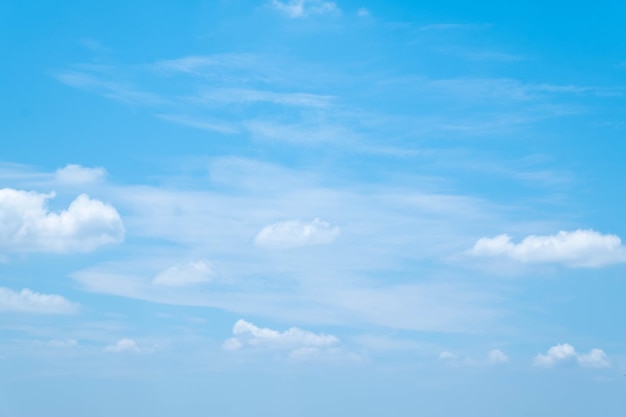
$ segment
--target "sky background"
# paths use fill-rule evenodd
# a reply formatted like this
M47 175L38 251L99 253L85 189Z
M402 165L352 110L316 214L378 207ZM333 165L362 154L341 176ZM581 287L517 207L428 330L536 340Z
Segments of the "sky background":
M6 1L0 1L0 352L0 413L3 417L214 416L622 416L626 407L625 215L626 45L623 27L626 6L612 0L581 4L562 2L412 2L293 0L150 2Z

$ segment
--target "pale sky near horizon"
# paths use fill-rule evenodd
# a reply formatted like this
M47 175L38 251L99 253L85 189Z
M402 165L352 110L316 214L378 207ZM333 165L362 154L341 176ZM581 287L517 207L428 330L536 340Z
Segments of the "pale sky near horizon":
M622 416L626 405L625 271L626 37L623 28L626 6L616 2L409 2L296 0L149 2L0 1L0 351L0 417L269 416Z

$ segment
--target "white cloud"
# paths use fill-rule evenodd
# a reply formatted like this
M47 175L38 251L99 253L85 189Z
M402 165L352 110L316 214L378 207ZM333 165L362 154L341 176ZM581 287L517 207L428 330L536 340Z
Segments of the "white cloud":
M551 367L557 363L566 361L574 359L576 357L576 353L574 347L566 343L562 344L556 345L548 349L547 354L538 354L535 358L533 364L539 367Z
M492 349L488 354L487 359L488 363L495 365L497 364L501 364L508 363L509 361L509 357L500 350L496 349Z
M362 7L357 10L357 16L362 17L366 17L370 16L370 13L368 9L363 7Z
M306 360L326 356L330 354L336 356L339 351L336 346L339 344L339 339L332 335L318 334L295 327L290 328L282 332L267 328L261 328L240 318L235 324L233 328L233 333L234 337L228 339L223 343L222 348L229 351L239 350L245 348L251 348L286 351L290 359L299 360Z
M24 289L19 292L14 291L4 287L0 287L0 312L34 313L47 314L72 314L78 312L79 305L69 301L60 295L48 294L42 294L34 292L29 289Z
M579 364L584 367L599 368L603 368L610 367L610 363L608 357L604 351L596 348L591 350L588 354L582 354L578 355L577 359Z
M88 90L101 94L105 97L123 102L129 104L152 105L163 104L164 100L154 94L146 92L140 91L126 84L102 80L95 76L87 73L74 71L67 71L57 74L57 79L61 82L71 87Z
M55 348L72 348L78 346L78 341L74 339L66 339L62 340L55 339L48 341L47 346Z
M392 189L374 184L352 187L330 186L314 172L297 170L255 161L221 159L223 163L211 165L212 190L207 190L206 182L196 189L177 190L167 187L109 185L110 199L125 212L124 220L135 237L177 246L175 254L162 252L154 259L138 252L136 259L97 265L71 274L85 290L170 304L204 306L228 310L243 317L251 316L316 325L373 325L400 329L467 332L484 331L502 318L507 307L495 290L483 288L456 276L442 280L427 272L419 282L388 279L389 272L408 279L403 264L441 257L458 250L458 244L476 235L486 220L502 225L499 214L483 201L462 196L421 193L396 183ZM329 231L339 226L339 234L331 245L306 247L268 253L253 245L262 227L279 220L300 219L300 228L316 217L330 222ZM216 284L176 288L154 285L152 281L158 273L188 254L211 254L220 272L213 277Z
M572 267L598 267L615 263L626 262L626 248L622 247L621 239L615 235L603 235L592 230L583 230L579 229L571 232L561 231L555 235L540 236L534 235L527 236L518 244L512 243L511 237L505 234L499 235L492 238L480 238L468 252L472 256L491 257L505 257L519 262L530 263L560 263Z
M138 346L134 340L126 338L122 338L114 344L106 346L104 349L105 352L117 353L128 352L141 352Z
M115 208L98 200L91 199L85 194L80 195L64 210L58 213L50 212L47 207L47 201L54 197L54 193L44 194L6 188L0 190L0 250L28 252L90 252L103 245L122 242L125 232L121 218Z
M339 233L339 227L333 227L327 222L316 218L309 222L298 220L292 220L275 223L264 227L257 235L255 239L255 243L258 247L281 249L312 245L329 244L333 242Z
M211 264L204 260L192 261L194 262L180 263L176 264L162 271L154 278L152 282L157 285L176 287L186 286L208 282L212 279L213 271Z
M206 91L199 96L196 100L203 103L209 103L214 102L221 105L228 104L250 104L263 102L286 106L323 108L329 106L333 97L330 96L306 93L287 93L237 88L229 88L225 89L215 89Z
M609 367L610 363L608 357L604 351L600 349L592 349L588 354L577 354L574 347L569 344L565 343L563 344L559 344L549 348L546 354L538 354L533 361L533 365L539 367L551 367L561 363L576 362L583 367Z
M156 117L178 124L202 130L206 130L228 135L236 134L240 131L234 126L217 121L198 120L190 118L186 116L166 114L161 114Z
M283 13L292 18L297 18L312 15L335 14L339 14L342 12L334 2L318 0L290 0L286 1L272 0L270 4L273 8Z
M482 359L478 359L471 357L461 357L448 351L442 351L439 355L439 359L445 361L454 366L491 366L505 364L509 362L509 357L500 350L498 349L494 349L489 351L486 358Z
M457 359L457 357L456 355L452 353L447 351L444 351L439 354L439 359L444 360L452 360Z
M100 181L105 178L107 173L105 169L101 167L90 168L75 164L69 164L62 168L57 169L55 177L58 182L69 184L86 184Z

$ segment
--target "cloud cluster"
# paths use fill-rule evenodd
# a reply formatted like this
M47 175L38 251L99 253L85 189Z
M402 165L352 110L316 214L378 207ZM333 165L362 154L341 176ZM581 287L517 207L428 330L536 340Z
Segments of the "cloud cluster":
M333 2L318 0L290 0L286 1L272 0L270 4L274 9L285 14L291 18L299 18L313 15L336 14L342 13L337 5Z
M316 218L311 221L291 220L275 223L264 227L255 237L255 244L260 247L274 249L284 249L312 245L329 244L333 242L339 233L339 227L333 227L327 222Z
M279 350L289 352L289 358L298 360L310 359L332 351L333 348L339 344L339 339L333 335L319 334L293 327L283 332L267 328L261 328L240 318L235 324L233 328L233 333L234 337L227 339L223 344L223 349L232 351L244 348L258 348L270 350Z
M603 368L610 367L610 362L607 355L603 350L595 348L586 354L578 354L573 346L566 343L551 346L545 354L539 354L534 358L533 365L539 367L552 367L561 363L576 363L582 367L593 368Z
M518 244L513 243L510 236L503 234L490 238L486 237L479 239L469 251L469 255L484 257L503 257L525 263L559 263L572 267L599 267L611 264L626 262L626 249L617 235L604 235L592 230L583 230L579 229L571 232L561 231L554 235L541 236L531 235L525 238Z
M92 251L103 245L121 242L124 238L125 229L119 214L114 207L83 194L79 195L66 209L58 213L49 211L47 207L48 200L54 197L54 193L46 194L5 188L0 190L0 250L5 251L30 252L51 252L60 253Z
M72 314L78 312L79 305L69 301L60 295L35 293L29 289L22 289L19 293L8 288L0 287L0 312L32 313L45 314Z
M211 281L213 274L213 269L210 263L205 260L200 260L189 262L176 264L160 272L153 280L153 284L164 286L176 287L180 287L204 283Z

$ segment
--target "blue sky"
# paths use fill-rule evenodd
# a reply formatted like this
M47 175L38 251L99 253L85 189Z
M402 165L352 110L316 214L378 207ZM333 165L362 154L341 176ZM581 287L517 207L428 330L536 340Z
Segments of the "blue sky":
M626 252L624 219L626 56L622 22L626 7L612 1L581 5L562 2L368 2L313 0L222 1L206 2L3 2L0 6L0 268L0 415L8 417L62 416L346 416L452 416L621 416L626 405L626 340L623 332Z

